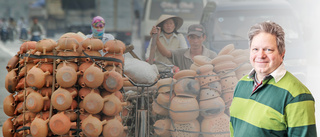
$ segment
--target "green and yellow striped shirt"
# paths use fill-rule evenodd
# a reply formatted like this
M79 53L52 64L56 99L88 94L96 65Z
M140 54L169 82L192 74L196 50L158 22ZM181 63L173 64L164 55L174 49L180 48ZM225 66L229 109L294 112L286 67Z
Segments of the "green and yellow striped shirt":
M315 112L315 104L314 99L310 92L298 79L293 76L290 72L286 71L284 76L280 80L276 82L274 77L272 77L263 81L263 85L260 87L253 93L252 92L254 80L245 76L239 81L235 90L232 104L230 108L230 128L231 136L238 137L316 137Z

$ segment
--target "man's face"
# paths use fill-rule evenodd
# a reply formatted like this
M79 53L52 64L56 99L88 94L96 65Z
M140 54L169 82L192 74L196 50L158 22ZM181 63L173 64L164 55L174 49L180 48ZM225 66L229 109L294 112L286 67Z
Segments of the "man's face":
M264 77L270 74L271 73L280 66L283 61L284 53L284 51L281 56L277 47L276 38L277 37L269 33L262 32L257 35L253 37L250 47L250 62L259 77Z
M175 27L175 25L173 19L169 19L165 21L163 25L163 30L168 33L170 33L174 31Z
M206 37L205 35L200 36L193 34L191 34L187 36L188 42L189 40L190 48L192 49L201 48L202 46L202 44Z

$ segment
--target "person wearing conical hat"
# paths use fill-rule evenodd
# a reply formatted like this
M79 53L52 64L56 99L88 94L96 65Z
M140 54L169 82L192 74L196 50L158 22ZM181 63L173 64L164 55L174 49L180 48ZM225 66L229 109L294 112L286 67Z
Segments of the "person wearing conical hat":
M193 57L198 55L202 55L210 58L211 59L215 58L218 54L211 50L210 50L203 45L204 40L205 42L206 37L205 33L205 29L202 25L198 24L193 24L188 27L187 39L190 45L190 48L186 48L173 50L169 50L167 49L163 46L159 44L158 45L159 41L157 41L157 49L161 54L169 59L175 66L179 67L180 70L190 69L190 68L193 63ZM160 34L159 33L159 29L153 28L152 33Z
M170 50L180 49L187 48L187 43L183 35L177 31L182 25L183 23L183 19L177 16L172 15L162 14L157 21L155 26L152 27L155 28L159 28L160 30L159 36L157 38L157 46L161 44L163 46L167 49ZM166 57L164 56L156 49L154 59L156 61L164 63L168 65L172 65L171 61ZM165 71L165 70L169 68L161 64L157 63L156 64L159 72ZM150 54L151 44L153 40L151 37L151 39L145 55L146 59L148 59ZM151 32L150 35L152 35Z

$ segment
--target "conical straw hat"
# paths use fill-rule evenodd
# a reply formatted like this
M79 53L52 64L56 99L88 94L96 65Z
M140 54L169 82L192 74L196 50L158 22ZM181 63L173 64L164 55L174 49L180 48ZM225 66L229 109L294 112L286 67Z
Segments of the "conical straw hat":
M177 23L176 26L176 30L177 30L181 27L183 23L183 19L180 17L173 15L172 15L165 14L161 15L157 21L156 26L157 26L164 21L171 18Z

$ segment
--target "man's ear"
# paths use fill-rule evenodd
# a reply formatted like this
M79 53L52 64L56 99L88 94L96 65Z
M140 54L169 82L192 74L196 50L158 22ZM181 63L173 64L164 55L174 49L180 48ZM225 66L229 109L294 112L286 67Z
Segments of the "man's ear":
M206 36L207 35L203 34L203 39L206 40Z

